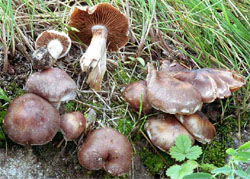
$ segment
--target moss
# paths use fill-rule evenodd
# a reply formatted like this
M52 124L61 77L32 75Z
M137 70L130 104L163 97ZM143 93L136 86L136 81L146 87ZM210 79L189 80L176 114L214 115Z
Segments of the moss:
M85 106L74 101L70 101L66 103L65 103L62 105L65 113L73 112L74 111L79 111L83 113L85 112L86 108Z
M126 136L132 131L133 127L133 121L132 123L131 119L130 119L122 118L124 119L120 119L116 121L117 126L116 127L116 128L118 131Z
M159 156L153 152L149 150L144 147L139 153L141 160L142 158L143 163L149 170L153 175L157 174L162 170L163 170L166 165L165 164ZM167 160L169 160L169 155L168 157L166 153L161 152L161 155Z
M225 165L225 160L227 156L226 151L228 148L232 146L233 142L233 140L231 136L231 132L236 131L238 127L238 123L236 119L232 117L231 117L222 121L222 122L215 126L216 130L217 133L216 138L210 145L202 145L203 151L202 163L209 163L214 165L218 167L221 167Z
M24 94L26 92L21 88L23 87L20 87L17 83L13 81L14 82L12 82L7 86L6 87L6 91L13 93L11 94L10 94L12 99L13 99Z

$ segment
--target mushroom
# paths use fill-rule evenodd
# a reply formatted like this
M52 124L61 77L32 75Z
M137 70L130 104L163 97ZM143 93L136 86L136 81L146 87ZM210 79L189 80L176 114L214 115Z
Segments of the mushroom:
M127 43L128 39L127 35L128 29L128 21L126 17L117 9L111 5L106 3L100 3L93 7L86 6L82 7L74 7L70 16L69 26L73 27L79 30L81 32L70 32L70 37L75 40L80 39L81 41L89 46L84 54L80 60L80 65L83 72L86 72L88 69L93 68L89 75L87 82L92 89L99 91L101 88L101 83L106 70L106 51L116 51Z
M153 66L149 66L147 78L147 89L146 91L148 100L153 108L160 110L166 113L173 114L192 114L201 109L202 105L201 95L199 93L190 83L176 79L166 73L157 71Z
M196 112L195 114L187 115L175 115L176 117L189 132L194 136L196 140L204 144L208 143L208 144L212 142L215 136L216 132L215 128L211 122L210 122L206 116L206 115L201 112Z
M82 113L80 112L70 112L72 113L67 113L61 116L61 121L60 126L61 132L63 133L65 141L71 141L76 139L85 131L86 127L86 120Z
M37 38L35 44L35 48L38 49L34 51L32 56L33 62L34 67L38 69L42 69L50 67L55 63L57 59L59 59L63 57L68 53L71 46L71 40L68 36L68 35L63 32L59 32L55 30L49 30L42 32ZM53 58L49 58L48 54L52 57Z
M145 114L149 113L152 111L152 107L149 102L146 94L146 90L147 86L146 81L142 80L139 81L135 82L134 82L126 86L125 91L124 89L123 95L125 99L125 100L129 105L132 109L139 110L141 102L142 102L142 109L144 113Z
M219 78L225 82L228 86L231 92L234 92L241 88L244 84L245 86L245 77L236 72L231 70L219 69L204 68L204 70L205 70L210 73L215 75L218 79Z
M127 138L114 129L106 127L108 128L103 128L95 130L89 134L84 142L81 146L78 152L78 158L81 165L86 168L90 170L98 170L103 167L110 175L119 176L129 172L131 164L132 154L132 147Z
M27 92L36 94L44 98L54 105L58 109L60 106L61 101L66 101L74 99L76 96L76 92L77 88L76 84L72 78L65 72L57 68L51 68L43 70L41 72L37 72L31 75L28 79L26 83L25 89Z
M224 98L231 96L231 92L238 90L240 87L244 85L244 77L236 72L222 69L216 69L206 68L195 70L187 70L182 67L182 69L179 64L175 67L167 61L167 62L164 61L161 67L161 72L174 78L178 79L178 80L187 82L193 85L193 86L200 94L203 102L207 103L211 103L212 102L217 98L223 99Z
M171 147L175 145L175 141L177 137L181 134L185 134L185 135L189 136L192 141L192 143L194 143L194 139L193 137L173 115L167 114L163 114L165 115L152 116L150 119L146 121L144 127L149 137L153 144L161 150L165 152L168 152Z
M24 145L40 145L45 144L52 140L55 135L59 129L60 125L60 116L58 112L52 105L42 98L36 95L31 93L27 93L15 99L11 102L4 118L3 126L6 133L10 139L19 144Z

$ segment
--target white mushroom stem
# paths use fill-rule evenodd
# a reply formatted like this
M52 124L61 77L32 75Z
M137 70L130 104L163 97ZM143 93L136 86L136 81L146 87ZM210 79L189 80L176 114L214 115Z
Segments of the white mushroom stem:
M63 51L63 47L60 41L56 39L53 39L55 40L51 40L48 44L47 47L50 54L53 58L53 59L57 60L62 52Z
M80 65L83 72L87 72L86 71L91 68L93 69L89 75L87 82L90 86L91 88L97 90L95 91L99 91L101 88L101 83L106 70L106 62L107 58L106 57L106 53L107 49L106 48L107 34L107 30L104 26L98 25L96 25L92 27L92 31L93 35L90 45L83 56L80 60Z
M88 48L85 53L80 60L80 64L83 72L86 72L90 67L94 68L97 64L100 59L103 58L104 55L106 55L106 46L107 34L107 30L104 26L98 25L96 25L92 27L92 32L93 34L91 42Z

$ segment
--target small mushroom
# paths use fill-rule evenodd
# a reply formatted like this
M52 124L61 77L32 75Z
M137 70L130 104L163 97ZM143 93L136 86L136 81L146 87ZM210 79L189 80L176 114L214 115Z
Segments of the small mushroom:
M40 145L45 144L52 140L55 135L59 129L60 125L60 116L58 112L52 105L42 98L34 94L27 93L13 100L10 104L5 116L4 117L4 121L3 126L6 133L10 139L19 144L24 145Z
M166 113L173 114L192 114L201 109L202 105L202 101L201 96L197 90L190 83L176 79L164 72L160 72L156 70L153 66L149 66L149 71L147 77L147 87L146 94L147 92L147 97L152 107L158 110L160 110Z
M145 129L149 137L153 144L161 150L165 152L168 152L171 147L175 145L175 141L177 137L181 134L185 134L185 135L189 136L192 141L192 143L194 143L194 139L193 137L174 116L169 114L165 114L165 115L152 116L149 120L147 120L144 126Z
M63 134L66 141L71 141L76 139L85 131L86 127L86 120L82 113L80 112L70 112L72 113L67 113L61 116L61 120L60 127L61 131Z
M80 63L82 71L85 72L92 67L92 70L89 75L87 82L92 89L99 91L101 88L101 83L106 70L106 51L116 51L127 43L128 39L127 35L128 29L128 21L126 17L117 9L111 5L106 3L100 3L93 7L86 6L82 7L74 7L70 16L69 26L73 27L79 30L81 32L70 32L70 36L75 40L80 39L81 41L89 46L84 55L80 58Z
M61 101L66 101L74 99L76 96L76 92L77 88L76 84L72 78L65 72L57 68L50 68L48 69L42 70L41 72L37 72L31 75L28 79L26 83L25 89L27 92L36 94L42 97L47 100L54 105L58 109L60 106Z
M128 85L127 86L124 91L123 94L124 97L126 102L130 105L130 107L136 110L139 110L141 102L142 102L142 109L144 113L145 114L149 113L152 111L152 107L149 102L147 98L146 91L147 86L146 81L142 80L136 82L134 82Z
M119 176L129 172L131 164L132 154L132 147L128 140L125 136L121 134L117 131L111 128L102 128L94 131L89 134L84 142L81 146L78 152L78 158L81 165L90 170L98 170L103 168L110 174L115 176Z
M189 132L194 136L196 140L204 144L208 144L212 142L215 136L216 132L215 128L211 122L210 122L206 116L206 115L201 112L197 112L197 113L189 115L175 115L176 117Z
M35 45L36 50L34 51L32 56L34 68L39 69L43 69L51 67L55 63L57 59L59 59L63 57L68 53L71 46L71 40L68 36L68 35L63 32L59 32L54 30L48 30L41 33L36 40ZM49 57L51 56L52 58Z

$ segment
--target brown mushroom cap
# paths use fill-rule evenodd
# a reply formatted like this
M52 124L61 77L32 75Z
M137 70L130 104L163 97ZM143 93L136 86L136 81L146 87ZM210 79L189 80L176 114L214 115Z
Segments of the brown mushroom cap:
M57 68L50 68L42 71L41 72L37 72L31 75L28 79L26 83L25 89L27 92L36 94L46 99L50 102L55 104L60 102L61 101L65 101L74 99L76 95L76 91L77 87L76 84L72 78L65 72Z
M88 46L91 42L92 36L92 26L98 25L105 26L108 32L107 41L107 47L108 51L116 51L127 43L128 39L127 33L128 31L128 21L126 17L117 9L111 5L106 3L100 3L93 7L86 6L82 7L74 7L74 8L70 16L69 26L73 27L79 30L81 32L70 32L70 37L76 40L79 39Z
M196 140L204 144L208 143L208 144L212 142L215 136L216 132L215 128L212 123L208 120L207 116L205 115L201 112L197 112L197 113L189 115L175 115L176 117L189 132L194 136Z
M216 69L205 68L196 70L188 71L181 71L171 75L175 78L182 81L188 82L194 86L199 92L201 95L203 103L204 102L209 103L213 102L216 98L220 98L221 99L231 96L231 92L238 90L240 87L244 85L244 77L235 72L228 71L221 69ZM236 74L235 77L234 79L234 74Z
M60 32L53 30L48 30L41 33L36 40L35 44L35 48L37 49L44 46L48 46L49 43L54 40L55 42L55 40L60 42L63 48L61 53L60 54L58 58L62 58L63 57L67 54L71 46L71 41L69 37L64 32Z
M181 81L168 75L167 73L158 71L152 67L149 67L149 72L147 76L147 97L152 107L154 108L170 114L191 114L201 109L202 105L201 97L199 93L191 84L187 82Z
M121 134L117 131L111 128L102 128L94 131L89 134L84 142L81 146L78 152L78 158L81 165L88 169L93 170L98 170L102 168L102 167L110 174L115 176L119 176L123 174L128 173L131 165L132 153L132 147L128 140L125 136Z
M8 137L15 142L22 145L40 145L45 144L52 140L55 135L59 129L60 125L60 116L57 110L50 104L42 98L34 94L28 93L15 99L11 102L9 107L4 118L4 122L3 126Z
M154 145L160 149L165 152L168 152L171 147L175 145L176 136L177 138L180 134L184 134L189 136L192 141L192 143L194 143L194 139L192 135L183 127L173 115L166 114L164 115L160 115L151 117L149 120L147 120L144 126L147 133L150 139Z
M81 112L70 112L72 113L67 113L61 116L61 120L60 127L62 134L63 132L64 137L67 141L76 139L85 131L86 127L86 120L84 116Z
M132 108L137 110L141 108L140 107L141 100L142 98L142 108L143 112L147 114L147 113L151 112L152 108L152 107L149 102L147 98L146 91L147 86L146 81L142 80L139 81L135 82L134 82L128 85L127 86L124 91L123 94L124 97L126 102L129 103L129 104Z
M188 70L179 64L180 63L175 62L171 63L169 60L165 60L163 61L162 62L161 67L161 71L163 71L169 74L173 74L171 73L175 74L177 72L190 71Z
M234 71L230 70L221 69L217 69L205 68L204 70L208 71L209 73L213 74L218 78L219 78L225 82L228 86L231 92L237 91L240 88L245 84L245 77Z

